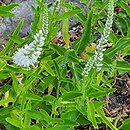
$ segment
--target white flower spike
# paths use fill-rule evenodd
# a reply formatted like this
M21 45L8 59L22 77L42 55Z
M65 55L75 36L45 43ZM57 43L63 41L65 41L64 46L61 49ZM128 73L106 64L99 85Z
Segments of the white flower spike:
M37 32L35 36L34 34L34 41L28 45L24 45L26 46L24 48L20 48L19 50L15 52L13 59L14 59L14 63L15 63L20 66L22 66L28 68L30 67L30 65L34 66L34 65L37 61L38 58L41 53L42 49L43 44L44 46L44 41L45 39L42 35L41 29L38 33Z
M104 30L102 35L101 36L100 41L99 39L99 43L96 47L95 56L94 57L95 61L95 65L97 69L97 71L100 71L102 66L104 65L101 63L103 60L104 51L106 50L105 47L106 45L103 44L107 43L108 39L111 29L113 21L114 9L114 7L113 0L110 0L108 7L108 9L107 22L106 22Z
M45 38L47 37L48 33L48 13L46 8L45 11L43 14L42 29L38 31L39 32L34 35L34 39L29 45L25 45L25 47L18 49L15 53L13 57L14 63L18 65L18 66L22 66L27 68L28 69L31 67L29 66L34 66L38 59L40 55L42 50L42 46L44 45Z
M114 4L113 0L109 0L108 9L107 22L106 22L104 30L102 35L101 36L100 41L99 39L99 43L96 47L96 48L95 52L94 57L91 57L85 66L82 74L84 77L88 76L89 72L91 69L96 67L96 71L100 71L103 65L102 63L105 49L106 45L105 44L107 43L108 39L111 29L113 20L114 10Z
M44 12L42 20L42 32L45 37L47 37L48 33L48 23L49 25L48 21L49 23L48 16L47 5L44 10Z

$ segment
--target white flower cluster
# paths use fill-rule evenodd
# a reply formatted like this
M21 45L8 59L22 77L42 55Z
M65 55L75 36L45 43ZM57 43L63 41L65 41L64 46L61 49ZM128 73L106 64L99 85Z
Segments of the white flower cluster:
M48 16L47 5L44 10L44 13L42 19L42 31L44 36L47 37L48 33L48 23L49 25L48 21L49 23Z
M106 50L105 47L106 47L105 43L107 43L108 39L111 29L113 21L114 9L114 5L113 0L110 0L109 2L108 9L107 22L106 22L104 30L102 35L101 36L100 41L99 39L99 43L96 47L96 48L95 52L94 57L91 57L85 66L84 70L83 71L82 75L86 77L87 75L88 77L89 72L91 69L96 67L96 70L99 71L100 71L102 66L103 66L102 61L103 61L104 51Z
M95 65L97 69L97 71L100 71L102 66L104 65L102 64L104 52L106 50L105 47L106 47L105 43L107 43L108 39L111 29L113 21L114 9L114 5L113 0L110 0L108 7L108 9L107 22L106 22L104 30L102 35L101 36L100 41L99 39L99 43L96 47L95 56L94 55Z
M34 36L34 40L28 45L25 45L25 47L18 49L15 53L13 57L14 63L18 65L18 66L22 66L27 68L28 70L31 65L34 66L37 61L40 54L41 54L42 48L42 47L44 44L45 39L48 33L48 19L47 10L46 13L43 14L44 18L43 16L42 29L37 32ZM45 14L47 15L44 15Z
M104 65L102 64L104 52L106 50L105 47L107 45L103 45L103 44L99 42L99 43L96 47L94 58L95 64L94 62L94 66L96 66L96 70L99 71L100 71L102 66Z
M37 32L35 36L34 34L34 41L29 44L30 45L25 45L25 47L21 48L17 51L15 53L13 59L14 59L14 63L15 63L20 66L22 66L28 68L29 68L30 65L34 65L37 61L38 58L41 53L42 49L42 47L44 43L45 38L41 35L43 34L41 29L38 33Z
M84 68L84 72L83 70L82 74L84 77L88 76L89 72L93 66L94 65L94 61L93 58L90 58Z

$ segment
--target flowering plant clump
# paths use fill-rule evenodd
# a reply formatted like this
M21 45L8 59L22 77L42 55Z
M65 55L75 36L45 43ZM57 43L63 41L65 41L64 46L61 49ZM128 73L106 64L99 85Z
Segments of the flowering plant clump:
M31 30L30 35L22 38L19 34L24 23L24 19L21 19L13 33L9 38L7 45L3 47L2 51L0 53L0 129L3 124L7 130L62 130L93 129L95 130L105 128L103 129L118 130L129 130L130 126L129 109L130 100L129 99L129 80L130 64L127 60L129 61L130 47L130 22L129 2L121 0L79 0L77 5L74 1L70 2L65 0L55 0L53 3L48 0L35 0L37 6L31 8L34 13L33 21L31 24ZM0 16L13 16L11 10L19 4L12 4L4 5L0 6ZM108 39L112 46L108 48L106 45ZM100 39L98 34L103 30ZM77 24L69 22L76 20ZM95 48L95 41L99 41L98 42ZM83 10L82 6L87 6ZM106 20L105 26L104 24L104 20ZM115 10L116 15L113 14ZM89 56L89 58L83 58ZM124 108L119 106L125 106ZM78 4L83 3L83 5ZM119 93L121 97L119 98Z
M84 70L82 74L84 76L88 76L89 72L91 69L96 67L96 70L99 71L100 71L102 66L103 66L102 62L103 60L104 52L106 49L105 50L106 45L105 44L107 43L108 39L110 33L113 20L114 10L114 5L113 0L110 0L108 5L108 9L107 22L106 22L104 30L102 35L101 36L101 37L97 46L96 45L96 49L95 52L94 57L91 57L85 66Z
M28 45L24 45L26 46L17 50L19 51L16 51L13 57L14 61L14 63L15 63L20 66L22 66L28 68L32 65L33 66L34 66L38 59L40 54L41 54L42 48L42 47L44 44L45 38L47 37L48 33L48 13L46 7L44 10L42 21L42 29L37 32L34 36L34 38L33 42L32 42Z

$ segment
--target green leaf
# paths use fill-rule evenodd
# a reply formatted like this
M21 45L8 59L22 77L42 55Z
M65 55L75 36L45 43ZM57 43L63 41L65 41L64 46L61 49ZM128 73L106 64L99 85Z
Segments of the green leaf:
M87 111L88 121L89 119L92 123L94 128L97 129L98 129L98 127L95 116L95 108L93 103L91 102L87 102Z
M74 45L75 50L79 52L77 53L80 53L84 51L86 47L90 44L91 36L91 25L92 21L93 11L90 11L90 12L87 19L85 23L84 31L81 37L81 40L79 42L78 41L76 45Z
M9 37L10 39L11 40L20 45L24 42L26 41L24 40L18 36L14 35L13 37L13 35Z
M82 12L77 14L73 17L77 20L75 21L79 21L82 25L86 24L84 23L86 20L86 15L85 17L84 12Z
M19 128L22 129L23 127L20 121L16 119L8 117L7 116L6 121L14 126Z
M18 83L18 80L15 75L14 73L11 74L13 82L13 84L12 82L13 88L16 94L17 94L21 91L20 90Z
M30 117L33 119L39 120L43 120L47 122L48 122L48 117L44 116L43 117L43 112L42 115L40 111L31 110L27 110L26 113L32 116Z
M41 109L43 110L40 110L40 112L43 117L44 119L45 117L45 120L49 123L50 118L48 114L45 110Z
M69 27L69 19L67 18L65 19L63 19L62 22L62 35L65 42L65 47L68 48L70 44L70 40Z
M7 130L18 130L20 129L8 123L6 124L4 124Z
M63 96L62 97L64 101L71 100L78 97L82 96L82 93L81 93L77 91L73 91L69 92L63 93Z
M68 78L63 78L60 80L66 83L72 84L73 86L73 82L72 79Z
M14 72L18 73L20 69L19 67L16 67L12 65L7 64L6 66L6 70L8 70L8 72Z
M105 124L106 123L111 129L112 130L118 130L110 121L105 115L103 111L101 110L103 109L99 109L97 110L96 110L98 114Z
M29 126L31 122L31 115L30 115L25 112L24 119L24 124L25 126ZM26 105L26 110L31 110L31 101L28 101Z
M115 23L117 27L123 36L125 35L128 29L125 19L123 18L118 17L115 21Z
M129 130L130 126L130 118L126 119L125 119L122 124L119 128L119 129L124 130Z
M33 12L35 12L34 17L34 19L31 26L32 32L34 35L37 31L38 25L37 23L39 22L39 15L37 10L33 7L32 8Z
M125 61L116 61L116 68L119 72L123 73L130 72L130 63L129 63Z
M66 50L65 48L57 46L58 45L51 44L49 47L60 55L63 56L65 54Z
M54 65L56 73L59 79L61 78L61 75L59 67L56 61L54 59Z
M100 101L93 101L93 104L95 108L96 111L97 109L102 107L102 106L106 104L106 102Z
M115 44L117 43L118 39L115 33L114 35L114 32L110 32L109 38L112 43Z
M64 111L66 112L62 114L62 118L64 119L73 120L77 120L78 116L79 118L80 113L76 110L72 110L68 111Z
M42 98L43 101L52 102L53 102L57 99L53 96L49 95L44 95Z
M52 84L54 80L54 77L50 76L46 77L42 80L42 82L37 86L37 90L38 89L42 92L49 86L51 85L49 84ZM45 81L45 82L44 83L44 81Z
M10 12L6 11L5 11L0 9L0 16L9 17L13 17L15 15Z
M74 15L82 12L83 11L79 9L75 9L77 10L68 11L62 14L56 18L57 21L62 20Z
M0 16L6 16L11 17L15 15L9 11L11 11L11 10L18 6L18 4L14 4L16 3L12 4L9 4L5 6L0 6Z
M105 54L110 58L111 58L119 51L120 51L125 48L130 46L130 38L123 38L119 39L115 46L105 51Z
M55 77L55 74L52 68L47 64L43 64L44 68L51 76Z
M114 88L105 88L107 89L103 88L105 89L100 89L100 87L98 85L99 89L97 88L93 88L96 90L90 90L90 92L88 92L88 97L93 97L98 98L104 96L104 95L112 93L116 91L116 89Z
M1 108L0 111L0 116L2 116L10 114L13 109L12 107L3 107L5 108Z
M76 121L72 120L64 119L64 121L63 125L66 126L78 126L80 124Z
M63 119L59 118L52 118L51 117L50 122L54 124L59 124L60 125L64 123Z
M1 80L6 79L10 77L10 73L9 72L5 70L1 70L0 73L0 78Z
M65 127L67 127L70 126L68 127L73 126L78 126L80 124L77 122L72 120L64 119L58 119L54 118L56 119L51 119L51 123L57 123L59 125L57 125L53 128L57 128L57 129L61 127L62 125L63 129Z
M4 60L0 60L0 70L2 70L6 65L7 64L5 60L3 61Z
M81 125L89 125L90 123L90 122L87 118L87 117L82 115L81 113L76 121Z
M6 103L13 102L15 100L11 98L7 98L9 99L4 99L0 101L0 106L4 105L2 104L8 104Z
M30 126L23 129L24 130L41 130L38 126L34 125L32 126Z
M18 4L14 3L10 4L9 4L5 6L0 6L0 10L10 11L11 10L17 7L18 6L20 6Z
M27 98L31 100L42 101L42 97L35 95L34 93L28 92L27 94Z
M61 125L57 125L51 128L48 128L48 130L69 130L70 127Z
M72 49L68 51L68 61L70 62L79 63L79 57L78 57L73 49Z

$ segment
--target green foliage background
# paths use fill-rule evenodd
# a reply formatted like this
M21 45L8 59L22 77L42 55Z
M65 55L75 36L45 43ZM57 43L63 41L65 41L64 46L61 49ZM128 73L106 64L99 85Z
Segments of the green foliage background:
M92 124L95 129L99 129L99 124L105 123L112 130L116 130L120 129L124 130L128 130L130 126L129 127L130 120L126 119L119 127L113 125L115 120L106 117L102 107L106 104L102 99L103 96L110 94L117 90L110 85L114 81L117 72L123 74L130 71L130 64L122 59L125 56L130 55L130 8L127 4L129 0L115 0L115 8L119 6L122 10L114 15L113 27L120 32L116 33L114 28L109 37L109 41L112 45L112 47L106 50L104 58L102 71L100 73L96 73L92 70L86 79L81 78L84 66L88 60L94 53L95 51L85 52L85 48L90 46L93 42L97 42L101 33L102 33L104 26L102 19L106 19L108 0L103 1L101 0L93 0L89 1L85 0L81 0L82 3L86 4L86 14L84 14L82 9L70 2L66 3L62 0L58 11L54 6L53 10L49 10L49 33L37 66L33 67L29 70L25 68L19 67L14 64L8 64L8 61L11 60L14 53L17 49L22 47L26 44L28 44L32 41L32 37L40 27L39 21L44 5L43 1L37 0L38 8L31 7L35 15L32 25L32 29L28 37L23 39L24 38L19 37L19 33L24 23L23 18L18 24L12 35L9 36L9 40L6 47L0 52L0 81L7 79L7 83L2 86L0 94L1 95L0 106L1 106L0 113L0 123L4 124L8 130L74 130L75 126ZM79 40L74 42L70 49L68 49L69 45L70 34L68 33L69 29L69 17L74 17L77 21L81 23L83 27L83 33ZM15 16L10 12L19 4L12 4L5 6L0 6L0 16ZM57 34L58 30L62 30L62 33L65 44L63 47L49 43ZM66 77L69 69L71 73L71 78ZM80 55L83 51L85 55L83 59ZM63 7L65 11L61 14L59 13ZM48 8L54 5L52 4L48 4ZM116 56L120 56L120 58L113 58ZM103 72L107 72L107 77ZM113 78L113 80L109 80L109 78Z

